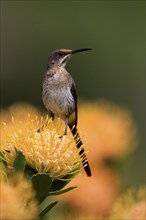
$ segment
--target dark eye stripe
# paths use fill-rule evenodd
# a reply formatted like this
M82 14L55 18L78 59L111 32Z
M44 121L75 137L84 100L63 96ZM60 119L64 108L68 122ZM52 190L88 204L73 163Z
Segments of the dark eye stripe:
M60 51L59 56L63 56L65 54L61 52Z

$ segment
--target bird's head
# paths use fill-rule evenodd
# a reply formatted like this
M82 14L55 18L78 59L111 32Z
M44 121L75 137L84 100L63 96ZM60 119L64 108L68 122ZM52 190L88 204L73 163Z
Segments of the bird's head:
M57 49L50 54L48 61L48 67L50 67L54 65L55 64L61 66L63 66L64 67L69 59L72 58L70 57L76 53L85 51L90 50L92 49L88 48L83 48L81 49L74 50L66 49Z

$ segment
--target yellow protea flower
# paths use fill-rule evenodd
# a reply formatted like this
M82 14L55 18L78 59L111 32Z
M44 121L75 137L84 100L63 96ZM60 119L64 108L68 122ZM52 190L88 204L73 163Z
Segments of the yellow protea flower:
M13 104L12 105L5 109L5 108L0 109L0 115L1 121L5 121L7 124L11 123L11 118L14 117L15 119L15 125L16 127L16 123L20 121L20 120L22 121L27 120L28 114L28 113L31 114L32 117L38 115L36 116L40 116L41 114L38 108L37 108L31 104L29 103L22 102L18 102L17 104L17 102Z
M25 180L22 176L23 175L14 175L16 176L12 178L12 177L7 180L5 178L1 178L0 185L1 192L0 197L0 204L1 202L0 211L0 219L10 220L14 219L21 220L26 219L24 220L31 219L37 219L38 211L38 205L35 199L35 194L33 191L31 183Z
M145 187L141 187L137 190L133 188L128 189L123 195L118 198L114 205L110 215L109 220L118 220L116 219L125 220L144 220L145 218L146 202L145 197L146 193L146 189Z
M79 126L81 129L88 142L88 145L92 147L92 149L89 153L88 156L92 164L96 161L100 161L106 158L122 157L127 155L134 150L138 143L137 127L134 120L131 112L127 109L105 100L100 100L93 102L81 102L79 106Z
M20 120L18 127L18 121L15 129L15 120L16 119L12 118L13 126L9 127L3 122L3 129L5 134L2 139L1 148L1 152L9 167L12 167L13 162L17 151L21 151L25 157L27 164L38 172L41 173L48 173L50 177L60 179L69 174L79 171L81 164L81 160L78 154L80 152L76 148L73 138L69 138L68 136L63 136L61 139L59 129L60 128L59 121L54 124L51 119L41 117L39 121L38 117L32 118L29 114L27 118L23 124ZM46 125L39 133L37 130L42 127L42 125Z
M15 131L18 127L18 129L23 125L20 125L26 122L28 119L28 114L32 115L31 116L31 118L35 118L37 115L37 117L41 117L41 113L40 113L39 109L32 105L28 103L20 102L12 104L10 107L6 108L4 108L0 109L0 121L1 137L1 141L4 137L5 139L5 135L3 127L3 122L7 123L6 124L11 133L11 129L13 125L14 126L12 118L15 118ZM20 123L21 120L21 124Z

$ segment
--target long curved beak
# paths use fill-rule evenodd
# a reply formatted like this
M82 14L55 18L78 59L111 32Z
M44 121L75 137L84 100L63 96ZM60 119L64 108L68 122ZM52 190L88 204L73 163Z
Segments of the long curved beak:
M81 49L73 50L72 53L73 54L86 51L89 50L93 50L90 48L83 48Z

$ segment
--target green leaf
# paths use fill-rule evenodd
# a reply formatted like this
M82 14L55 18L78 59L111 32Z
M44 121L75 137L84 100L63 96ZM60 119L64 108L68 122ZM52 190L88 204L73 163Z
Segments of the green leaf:
M36 197L40 204L48 195L48 193L51 187L52 183L52 179L49 175L45 174L43 174L37 173L39 174L33 175L32 180L33 185L36 192Z
M16 154L13 164L13 166L16 172L23 172L25 168L25 158L23 154L21 153L23 152L18 151Z
M57 201L51 203L39 214L39 218L42 218L46 213L47 215L47 211L48 212L59 202Z
M78 187L76 186L74 187L70 187L63 190L53 191L55 192L50 192L49 191L48 196L51 196L63 194L72 190Z
M38 173L37 171L26 163L24 173L27 178L27 179L31 180L33 176L34 175Z
M65 176L62 180L59 180L57 179L53 181L50 191L50 192L54 191L52 192L60 190L68 184L73 178L74 177L75 177L77 173L73 174L69 174Z

